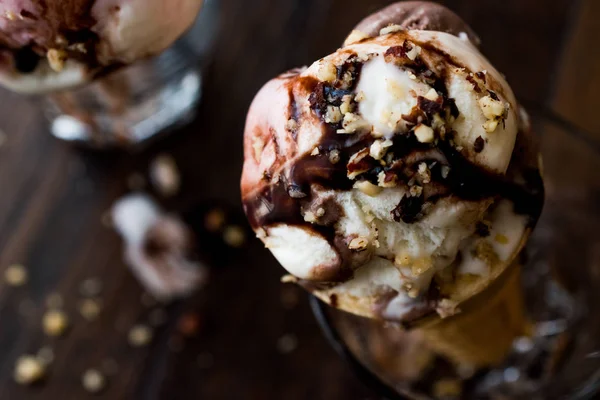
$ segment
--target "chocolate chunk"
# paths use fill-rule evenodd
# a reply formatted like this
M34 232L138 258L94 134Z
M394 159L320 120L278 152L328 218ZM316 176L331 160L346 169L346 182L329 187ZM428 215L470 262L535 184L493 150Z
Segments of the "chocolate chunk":
M396 208L392 212L392 216L394 220L398 222L402 221L409 224L416 222L421 218L421 213L424 202L423 196L416 197L408 196L404 196Z
M480 136L475 140L474 145L474 151L477 153L481 153L483 150L485 146L485 140Z

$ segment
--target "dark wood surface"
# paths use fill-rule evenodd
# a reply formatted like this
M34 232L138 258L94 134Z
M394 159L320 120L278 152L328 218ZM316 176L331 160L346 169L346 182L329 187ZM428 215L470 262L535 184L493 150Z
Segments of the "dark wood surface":
M241 218L238 183L242 163L241 138L245 113L254 94L269 78L289 68L309 63L333 50L361 17L391 1L333 0L221 0L221 24L214 57L206 72L205 92L198 116L191 126L142 152L98 154L79 150L51 139L37 103L3 91L0 95L0 127L8 138L0 148L0 273L13 263L22 263L29 271L29 282L17 289L0 282L0 400L89 398L79 380L87 368L102 368L109 359L118 365L118 372L108 376L108 387L97 398L114 399L358 399L375 398L339 360L320 333L309 310L304 293L278 283L283 271L255 239L239 251L227 251L213 267L209 285L195 298L170 306L168 323L157 331L150 347L135 349L127 344L127 332L135 323L147 321L151 308L141 300L143 291L122 262L122 245L116 234L100 222L114 200L128 192L128 178L135 173L146 173L149 161L159 152L175 156L182 172L182 193L163 204L172 211L190 211L213 201L232 211L233 220ZM579 2L531 0L480 1L454 0L445 2L465 17L480 34L486 54L508 78L521 98L546 103L555 91L556 73L563 73L564 44L573 38L569 31L579 11ZM56 358L43 385L32 387L18 386L12 377L15 360L24 353L36 352L42 346L52 346ZM43 335L40 324L46 298L52 293L61 293L73 325L65 337L51 340ZM97 320L87 323L77 312L80 282L95 276L103 281L102 312ZM191 313L200 319L198 334L182 339L176 322ZM297 337L297 347L287 355L277 346L280 337Z

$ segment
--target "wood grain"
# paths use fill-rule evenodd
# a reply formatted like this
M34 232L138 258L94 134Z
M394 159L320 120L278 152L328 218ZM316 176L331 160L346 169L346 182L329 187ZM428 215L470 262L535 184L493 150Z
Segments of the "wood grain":
M136 350L127 344L127 331L134 323L147 321L151 309L141 303L142 291L121 261L121 244L116 234L101 224L102 215L118 197L127 192L127 177L136 172L145 173L150 160L158 153L168 152L176 158L182 173L183 193L162 203L172 211L193 211L212 201L232 210L234 219L241 218L238 183L242 163L241 138L245 113L255 93L269 78L292 67L304 65L334 50L361 17L391 1L331 0L256 0L252 2L221 0L221 24L214 58L207 70L204 98L195 121L189 127L140 153L95 153L78 150L53 140L46 131L38 103L1 91L0 127L9 137L0 150L0 273L12 263L23 263L31 272L26 287L12 288L0 283L0 399L83 399L89 396L80 385L80 376L88 368L101 368L108 359L120 366L117 374L108 376L108 387L97 399L357 399L374 398L339 360L319 332L302 292L279 284L282 269L254 239L241 251L212 254L216 260L209 285L199 296L168 308L170 321L156 332L151 347ZM539 101L546 99L552 87L550 68L558 59L557 44L564 38L570 1L510 0L499 2L456 0L445 2L466 18L481 35L486 53L508 77L520 96ZM18 386L11 378L16 357L46 345L52 346L57 356L44 385L31 388ZM55 291L63 296L73 325L65 338L50 340L41 333L40 321L46 297ZM95 322L85 322L77 312L80 282L93 276L103 280L102 314ZM191 311L199 316L202 326L197 336L184 340L177 335L177 318ZM298 339L297 349L284 355L276 343L287 334Z

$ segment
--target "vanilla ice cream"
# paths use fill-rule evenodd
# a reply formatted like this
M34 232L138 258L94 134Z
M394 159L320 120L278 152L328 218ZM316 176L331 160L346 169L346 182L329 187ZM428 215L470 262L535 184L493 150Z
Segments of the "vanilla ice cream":
M434 30L408 30L400 24L383 27L379 36L355 30L344 47L303 70L294 70L269 82L257 95L249 111L245 134L245 161L241 187L245 210L260 239L295 280L333 306L364 316L408 322L434 310L446 316L464 298L446 290L462 277L494 277L502 271L496 266L512 263L540 209L539 196L516 184L517 178L526 183L521 170L524 163L514 151L518 136L529 135L529 128L521 121L518 102L506 81L466 36Z
M0 3L0 83L12 90L27 93L34 93L55 90L80 84L110 70L159 53L168 47L190 27L200 10L203 0L51 0L47 1L31 0L5 0Z

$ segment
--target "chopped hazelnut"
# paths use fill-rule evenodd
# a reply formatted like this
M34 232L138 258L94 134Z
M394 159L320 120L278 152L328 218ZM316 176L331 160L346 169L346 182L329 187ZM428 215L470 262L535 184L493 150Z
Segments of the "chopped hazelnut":
M413 80L417 80L417 76L413 73L409 71L408 74L409 79Z
M423 192L423 188L420 186L416 185L410 187L409 192L412 197L419 197L421 196Z
M59 310L50 310L44 314L42 322L44 332L49 336L62 336L67 329L69 324L67 315L63 311Z
M390 140L375 140L371 146L370 149L370 156L376 160L381 160L385 155L387 151L387 149L393 145L393 142Z
M304 213L304 220L309 223L313 224L317 222L318 222L317 216L313 212L309 211L308 211Z
M82 379L82 384L85 390L91 393L97 393L101 391L106 386L106 381L103 375L97 370L93 369L89 369L83 374Z
M342 125L343 129L338 131L338 133L346 134L350 134L355 132L359 130L370 128L370 124L368 122L358 115L353 113L345 113Z
M434 101L436 101L439 97L439 96L436 90L432 88L431 88L424 97L429 100Z
M318 147L316 147L312 150L311 155L312 156L316 156L320 154L320 151Z
M415 128L414 132L416 137L419 142L424 143L430 143L434 141L435 137L433 129L431 127L421 124Z
M380 193L383 189L380 187L375 185L370 182L365 180L366 181L362 181L356 182L353 187L359 190L363 193L369 196L374 197Z
M340 106L340 110L342 114L352 113L352 96L350 95L344 95L342 98L342 103Z
M47 52L47 59L49 64L52 69L57 72L61 72L64 68L67 57L67 53L63 50L55 49L49 49Z
M419 164L418 168L418 172L421 178L423 183L430 183L431 181L431 172L429 168L425 162L423 162Z
M335 65L331 62L327 60L323 60L319 69L318 68L317 77L318 79L325 82L334 82L337 77L337 69Z
M361 174L368 171L369 169L368 165L361 168L360 161L369 155L369 150L370 149L366 148L359 151L352 155L348 163L348 171L347 175L349 179L353 180Z
M342 121L343 116L341 111L339 107L329 105L328 107L327 105L327 111L325 115L325 122L331 124L336 124Z
M368 247L369 241L367 238L363 237L358 237L353 239L352 239L348 247L352 250L358 250L358 251L366 249Z
M326 212L324 208L321 207L317 209L316 214L317 217L322 217L324 216Z
M487 120L483 125L484 130L488 133L492 133L495 132L499 124L500 123L496 120Z
M370 37L370 36L363 32L359 30L353 30L350 34L345 41L344 45L349 45L357 43Z
M397 183L397 177L395 174L391 175L387 174L383 171L378 174L378 186L386 188L389 188L396 187Z
M16 363L14 373L14 378L16 382L23 385L27 385L32 384L40 380L44 377L45 373L45 368L42 362L36 357L29 355L24 355L19 358Z
M490 95L483 97L479 100L479 105L484 115L488 119L495 119L504 115L505 111L505 105L501 101L493 99Z
M443 179L447 179L449 175L450 171L450 167L448 166L442 166L441 169L441 175Z
M413 44L413 48L409 51L406 54L408 58L412 61L414 61L421 53L421 47L418 46Z
M28 276L27 271L23 265L16 264L8 267L5 271L4 275L6 283L11 286L17 287L22 286L27 282Z
M333 164L337 164L340 160L340 154L339 150L331 150L329 156L329 161Z
M500 244L502 244L504 245L509 243L509 238L505 235L501 234L497 234L495 237L495 241Z
M402 26L396 24L392 24L388 26L381 29L379 34L381 35L379 36L383 36L394 33L399 32L404 30L402 27Z

